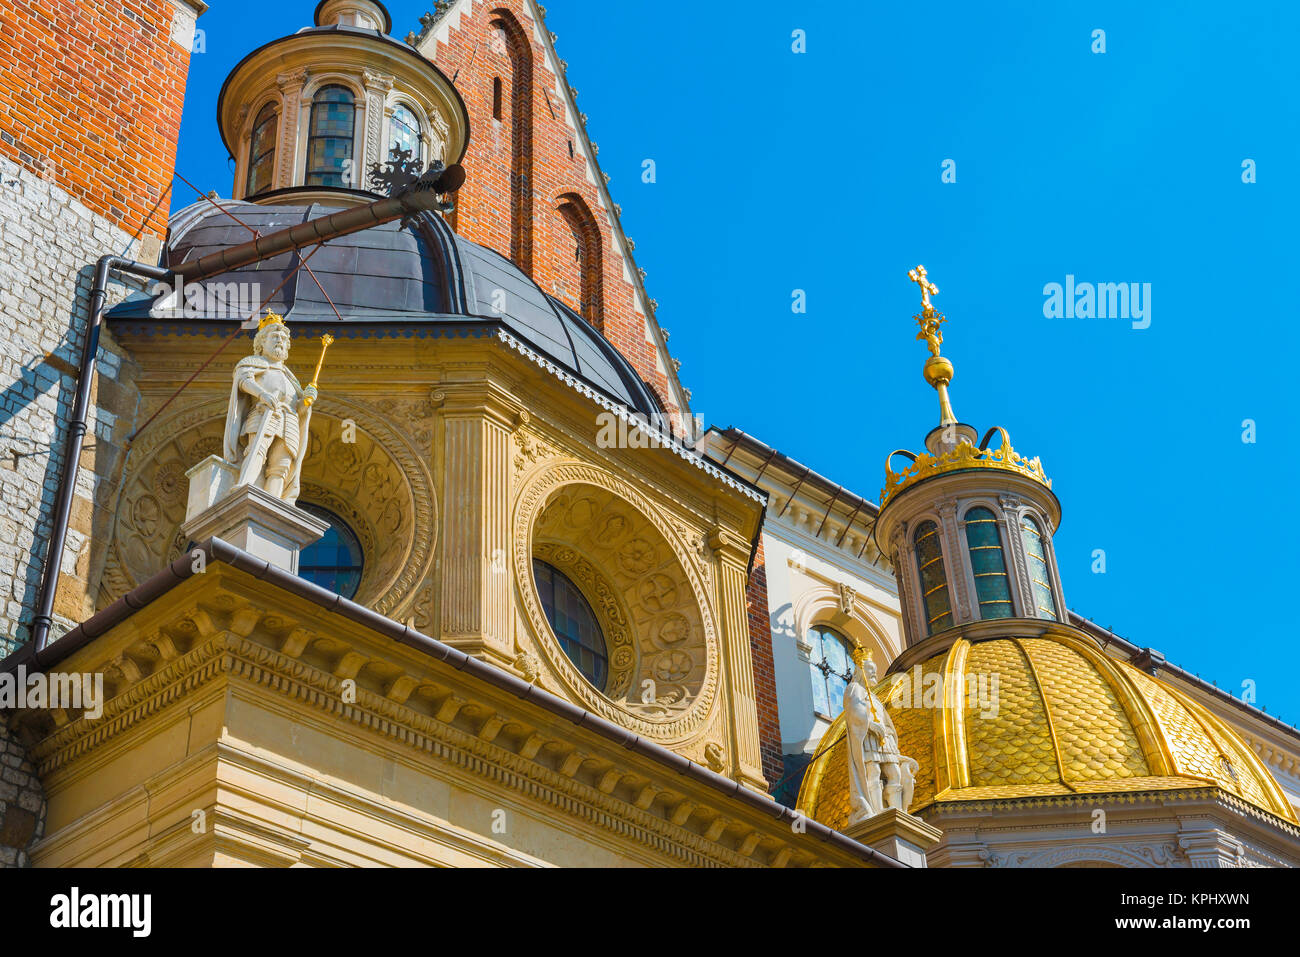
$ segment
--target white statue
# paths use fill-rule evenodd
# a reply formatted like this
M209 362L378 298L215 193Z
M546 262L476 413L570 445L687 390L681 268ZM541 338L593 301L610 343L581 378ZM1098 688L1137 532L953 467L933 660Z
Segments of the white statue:
M318 395L314 384L304 388L285 364L290 348L290 335L281 316L269 314L260 324L254 340L254 354L241 360L236 366L225 426L223 458L240 469L236 486L253 485L290 504L296 501L311 405Z
M844 694L844 712L846 720L850 787L850 814L848 823L852 825L881 813L887 808L895 808L906 813L911 803L917 762L899 754L897 734L892 721L882 702L870 689L877 679L877 670L870 651L854 649L855 673Z

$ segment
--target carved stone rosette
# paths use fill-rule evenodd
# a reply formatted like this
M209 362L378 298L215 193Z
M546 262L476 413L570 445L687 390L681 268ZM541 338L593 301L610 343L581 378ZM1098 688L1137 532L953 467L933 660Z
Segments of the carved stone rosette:
M717 630L704 582L689 545L681 540L670 519L627 483L597 467L573 463L554 465L533 476L518 498L513 519L514 564L523 611L544 663L570 696L597 714L662 743L681 743L694 739L705 729L718 693L719 653ZM569 660L552 633L534 583L532 565L535 557L556 565L578 584L602 622L610 648L611 676L604 692L593 687Z
M323 507L342 518L357 536L365 561L356 600L387 616L400 617L410 610L432 564L437 528L437 499L426 461L403 439L403 429L357 404L324 395L314 409L299 501ZM211 454L221 454L225 399L216 399L187 408L155 423L138 441L123 481L117 517L108 548L99 597L100 607L107 605L175 559L188 542L180 530L186 507L185 469ZM343 433L344 420L355 422L356 429Z

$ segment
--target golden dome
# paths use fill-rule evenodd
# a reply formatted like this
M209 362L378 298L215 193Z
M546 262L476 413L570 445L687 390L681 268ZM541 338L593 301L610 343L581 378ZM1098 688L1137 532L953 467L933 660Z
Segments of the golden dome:
M898 733L901 752L919 762L911 812L946 802L1217 787L1285 820L1296 823L1296 814L1269 772L1239 735L1197 702L1125 662L1108 657L1092 642L1069 634L1052 633L1037 638L1000 638L972 643L963 639L910 671L888 675L874 690L887 707ZM848 819L848 777L844 715L839 716L826 733L807 772L797 802L804 814L841 831ZM966 694L977 689L982 675L987 694ZM960 690L960 696L939 692L941 687ZM993 675L998 676L997 695L992 694Z

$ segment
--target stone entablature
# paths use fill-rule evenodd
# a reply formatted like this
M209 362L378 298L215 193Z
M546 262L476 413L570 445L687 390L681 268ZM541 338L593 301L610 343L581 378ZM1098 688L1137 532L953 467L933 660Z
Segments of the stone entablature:
M108 691L102 718L28 711L16 717L50 795L47 834L33 851L37 865L357 865L864 866L881 860L864 849L664 750L636 743L622 730L486 664L471 667L450 648L353 605L335 608L336 601L279 570L235 568L248 558L226 547L209 551L201 573L181 559L147 604L90 641L76 631L60 670L106 674Z
M1300 830L1215 787L1173 792L1143 792L937 804L921 814L926 821L944 831L941 845L927 854L929 867L1099 867L1154 868L1300 867Z

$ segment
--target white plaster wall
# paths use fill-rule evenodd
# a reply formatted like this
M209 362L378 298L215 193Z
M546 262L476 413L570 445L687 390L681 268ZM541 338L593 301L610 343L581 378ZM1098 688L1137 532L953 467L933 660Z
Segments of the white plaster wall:
M829 724L814 713L812 688L815 673L808 654L807 627L824 622L873 649L881 673L902 647L901 625L893 579L835 549L770 520L763 534L775 675L783 753L813 752ZM845 618L839 614L837 583L847 584L855 592L853 616Z

